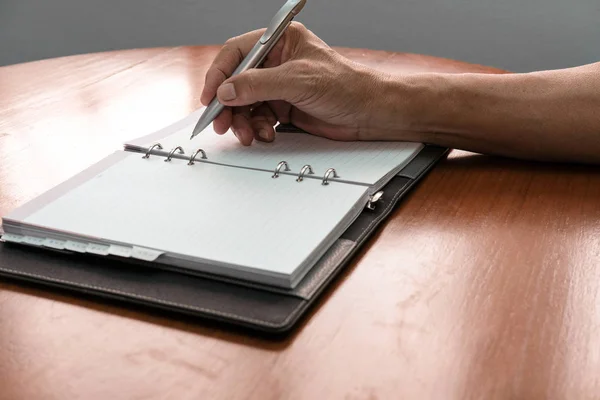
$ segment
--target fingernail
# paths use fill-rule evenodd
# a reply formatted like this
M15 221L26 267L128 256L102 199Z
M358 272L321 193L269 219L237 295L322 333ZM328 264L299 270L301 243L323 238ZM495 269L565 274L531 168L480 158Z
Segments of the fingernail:
M218 93L217 93L219 98L225 101L230 101L236 99L236 95L235 88L233 83L227 83L223 85L221 85L218 89Z
M267 141L271 140L270 135L268 130L264 129L260 129L258 133L259 137Z
M232 128L232 131L236 137L237 138L239 139L240 138L238 132L236 130Z

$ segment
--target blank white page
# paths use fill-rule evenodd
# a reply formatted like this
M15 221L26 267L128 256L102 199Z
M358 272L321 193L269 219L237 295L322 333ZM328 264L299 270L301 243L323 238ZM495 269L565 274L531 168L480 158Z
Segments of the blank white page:
M123 159L51 203L25 217L25 222L53 229L162 251L239 267L255 269L271 274L289 275L304 262L329 234L357 205L366 188L361 186L336 183L324 186L315 180L299 182L289 175L273 179L269 173L208 164L187 165L182 159L166 162L160 157L142 159L140 154L132 153Z
M156 142L160 142L166 151L181 145L189 156L198 148L205 150L209 161L231 165L264 170L274 170L280 161L287 161L292 173L297 174L305 164L311 165L316 177L321 178L328 168L335 168L342 181L371 185L376 183L391 171L406 165L423 147L422 143L399 142L347 142L335 141L308 134L280 132L272 143L254 141L251 146L241 146L231 131L222 136L216 134L211 126L190 141L190 135L197 119L195 115L186 123L180 123L161 131L163 136L154 134L133 142L148 147Z

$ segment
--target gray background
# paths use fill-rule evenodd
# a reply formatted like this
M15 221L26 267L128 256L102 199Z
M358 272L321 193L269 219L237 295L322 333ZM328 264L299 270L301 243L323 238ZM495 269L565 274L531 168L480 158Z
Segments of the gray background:
M403 51L435 55L504 68L519 72L566 67L600 60L600 0L309 0L298 19L331 45ZM0 65L4 65L66 55L128 48L221 43L231 36L266 25L283 0L0 0Z

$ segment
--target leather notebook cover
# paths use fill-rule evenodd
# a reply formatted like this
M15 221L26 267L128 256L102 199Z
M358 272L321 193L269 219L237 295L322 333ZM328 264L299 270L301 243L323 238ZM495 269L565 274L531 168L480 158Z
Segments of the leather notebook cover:
M138 305L150 310L162 310L172 315L186 315L205 321L210 320L271 334L288 332L296 325L329 284L349 262L360 247L365 244L402 198L446 153L448 149L428 145L397 175L383 189L383 195L375 205L374 210L365 209L295 289L289 290L263 286L239 281L192 273L167 266L84 254L75 254L8 243L0 243L0 276L82 294L90 295L96 299L104 298L116 300L121 304ZM280 126L279 130L292 129Z

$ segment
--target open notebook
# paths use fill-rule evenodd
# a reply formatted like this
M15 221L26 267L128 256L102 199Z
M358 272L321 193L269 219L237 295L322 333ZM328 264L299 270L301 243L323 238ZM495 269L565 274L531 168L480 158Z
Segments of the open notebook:
M279 132L274 143L255 142L249 147L241 146L231 133L221 136L208 129L193 140L188 140L201 109L186 118L160 131L125 144L124 149L116 152L58 186L34 199L3 218L3 241L104 256L112 256L174 266L192 272L225 277L288 289L294 288L339 237L377 196L380 189L421 151L423 144L392 142L337 142L304 133Z

